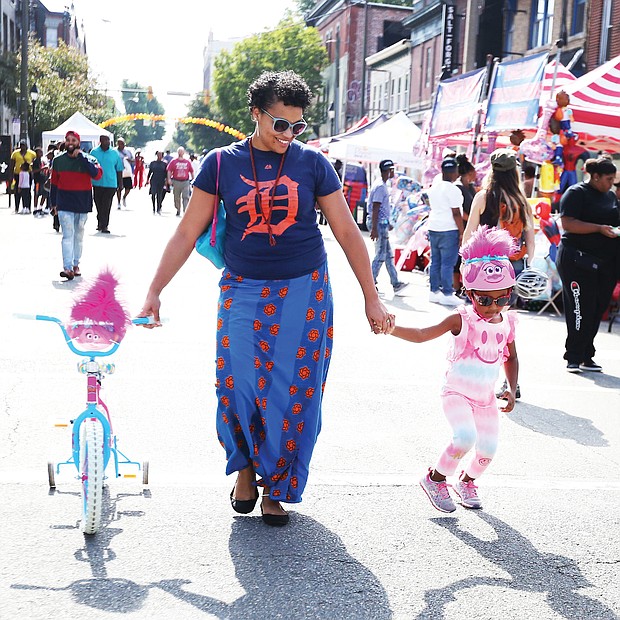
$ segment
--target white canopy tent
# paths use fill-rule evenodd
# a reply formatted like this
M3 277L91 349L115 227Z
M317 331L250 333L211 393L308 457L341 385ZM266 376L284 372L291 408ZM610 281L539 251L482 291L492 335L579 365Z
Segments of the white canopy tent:
M401 111L385 122L361 134L348 137L344 136L329 144L329 154L330 158L363 162L378 162L384 159L392 159L397 165L412 167L419 163L414 156L413 149L421 135L421 130Z
M111 132L99 126L90 120L80 112L75 112L72 116L55 129L48 131L43 131L42 136L43 147L45 151L50 143L64 140L67 131L72 130L78 133L80 136L83 149L89 151L98 144L101 135L108 135L111 141L114 136Z

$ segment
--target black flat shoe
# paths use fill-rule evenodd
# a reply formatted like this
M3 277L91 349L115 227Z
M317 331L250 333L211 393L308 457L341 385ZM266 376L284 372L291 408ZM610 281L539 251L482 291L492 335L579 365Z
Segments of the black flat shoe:
M254 509L257 501L259 497L259 493L257 487L255 490L256 495L254 499L250 500L240 500L234 499L233 495L236 487L236 483L230 494L230 499L231 505L234 511L238 513L245 514L251 513Z
M275 527L279 527L287 525L289 522L289 514L287 513L283 515L277 515L267 514L263 513L263 508L261 503L261 513L263 522L267 525Z

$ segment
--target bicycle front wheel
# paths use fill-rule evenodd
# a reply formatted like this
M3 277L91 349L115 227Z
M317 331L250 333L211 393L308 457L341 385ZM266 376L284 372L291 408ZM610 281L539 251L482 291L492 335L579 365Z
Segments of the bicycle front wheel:
M80 466L82 513L81 531L86 534L94 534L99 530L101 522L103 497L104 467L104 434L102 424L96 419L89 418L83 421L80 430Z

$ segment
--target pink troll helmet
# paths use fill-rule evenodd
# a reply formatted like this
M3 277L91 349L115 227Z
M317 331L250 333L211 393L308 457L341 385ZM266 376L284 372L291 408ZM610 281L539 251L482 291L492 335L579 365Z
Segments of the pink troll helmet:
M508 289L515 285L515 273L509 258L515 244L513 238L507 230L480 226L472 234L470 238L462 247L460 251L462 259L461 269L463 284L466 290L490 291Z
M71 312L70 321L67 330L71 338L93 350L105 350L114 343L119 343L123 338L130 320L130 316L126 309L117 299L115 293L118 281L108 269L104 269L92 282L82 285L77 291L76 297Z

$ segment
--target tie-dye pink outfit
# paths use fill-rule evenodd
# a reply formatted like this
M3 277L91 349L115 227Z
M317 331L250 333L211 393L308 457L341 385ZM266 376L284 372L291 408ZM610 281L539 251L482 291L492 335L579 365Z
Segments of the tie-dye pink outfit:
M435 469L445 476L453 475L464 455L475 446L475 453L465 473L472 478L478 478L489 465L496 451L498 438L499 417L494 391L500 368L509 355L507 345L514 340L515 334L516 315L511 312L503 313L501 323L490 323L478 316L472 306L461 306L456 309L463 319L460 334L454 337L448 355L449 364L442 392L442 403L445 415L453 430L452 441L441 456Z

